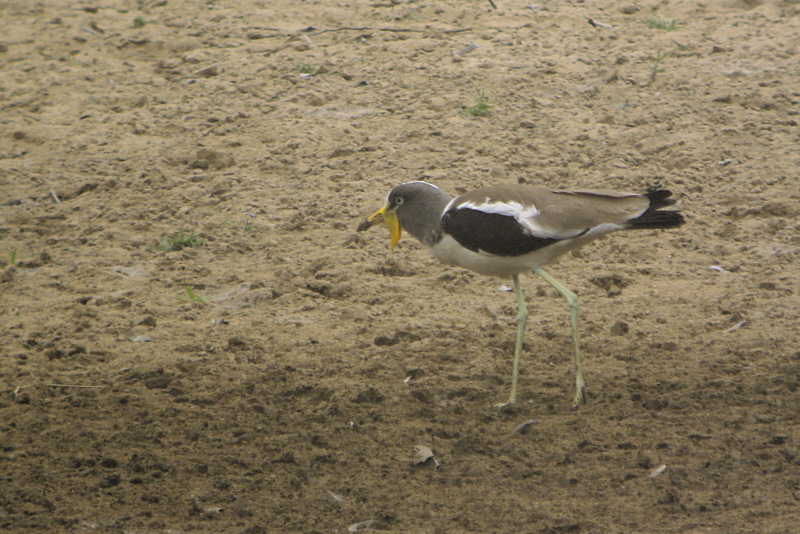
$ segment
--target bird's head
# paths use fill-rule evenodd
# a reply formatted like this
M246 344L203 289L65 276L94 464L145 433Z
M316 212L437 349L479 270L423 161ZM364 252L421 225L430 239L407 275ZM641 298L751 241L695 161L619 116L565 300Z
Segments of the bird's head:
M401 184L393 188L387 196L384 206L365 219L358 227L358 231L367 230L375 224L381 222L390 230L390 245L393 249L400 240L404 226L414 235L415 223L423 219L426 212L433 211L430 214L438 217L441 213L440 198L446 196L437 186L423 181L414 181ZM436 207L432 210L430 205L433 200L437 200Z

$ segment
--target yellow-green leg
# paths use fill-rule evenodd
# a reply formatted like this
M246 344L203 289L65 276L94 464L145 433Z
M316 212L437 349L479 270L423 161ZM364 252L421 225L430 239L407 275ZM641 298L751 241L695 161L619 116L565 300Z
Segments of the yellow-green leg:
M581 359L577 326L577 317L579 308L576 295L570 290L562 285L548 273L540 268L534 268L533 272L541 277L559 292L567 301L570 311L572 335L574 346L576 392L573 407L586 402L586 387L582 372Z
M511 391L509 399L507 403L499 403L498 408L516 403L516 394L518 378L519 362L523 344L528 314L525 298L519 280L519 275L516 274L512 277L517 306L517 327L515 349L512 367L512 376Z

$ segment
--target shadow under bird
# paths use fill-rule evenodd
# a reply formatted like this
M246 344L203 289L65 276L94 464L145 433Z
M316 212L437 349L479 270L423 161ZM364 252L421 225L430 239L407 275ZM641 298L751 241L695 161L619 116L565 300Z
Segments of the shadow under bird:
M524 295L519 280L520 273L531 271L545 280L565 298L569 306L574 353L576 391L573 406L586 402L586 385L583 375L577 326L578 304L576 295L541 268L564 254L609 233L622 230L663 229L678 227L685 222L680 211L662 209L675 203L670 191L654 187L642 194L599 190L557 190L539 186L504 185L482 188L454 198L435 185L422 181L401 183L390 191L384 205L359 225L358 231L366 230L381 221L389 228L392 249L397 245L404 229L427 247L439 261L483 274L511 278L516 298L517 328L509 400L500 406L516 402L519 362L528 314Z

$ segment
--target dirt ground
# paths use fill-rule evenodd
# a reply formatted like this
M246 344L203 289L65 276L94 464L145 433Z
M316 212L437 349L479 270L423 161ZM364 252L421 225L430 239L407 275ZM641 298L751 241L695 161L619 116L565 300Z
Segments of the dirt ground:
M655 1L509 0L481 1L113 0L87 2L0 0L0 532L136 533L522 532L543 533L798 533L800 522L800 222L800 4L795 0ZM541 279L525 277L530 316L517 408L501 412L493 404L508 397L515 319L510 283L439 265L410 237L391 253L385 228L357 234L357 223L381 205L390 186L415 178L430 181L455 194L488 184L519 183L641 191L660 182L677 195L688 222L678 230L619 233L563 259L549 271L579 294L589 403L572 411L573 374L566 305Z

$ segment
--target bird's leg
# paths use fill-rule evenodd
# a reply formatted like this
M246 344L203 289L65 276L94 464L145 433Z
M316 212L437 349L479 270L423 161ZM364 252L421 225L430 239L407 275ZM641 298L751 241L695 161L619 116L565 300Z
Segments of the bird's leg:
M510 396L508 402L498 404L497 407L502 407L512 405L516 402L516 394L520 355L523 345L528 313L524 294L519 282L519 275L515 273L512 277L517 304L517 328L515 345L515 349L512 367L512 380Z
M572 335L574 346L576 392L573 407L586 402L586 387L582 372L581 359L577 326L577 317L579 308L578 304L577 297L572 291L562 285L548 273L540 268L534 268L533 272L541 277L559 292L567 301L570 311Z

